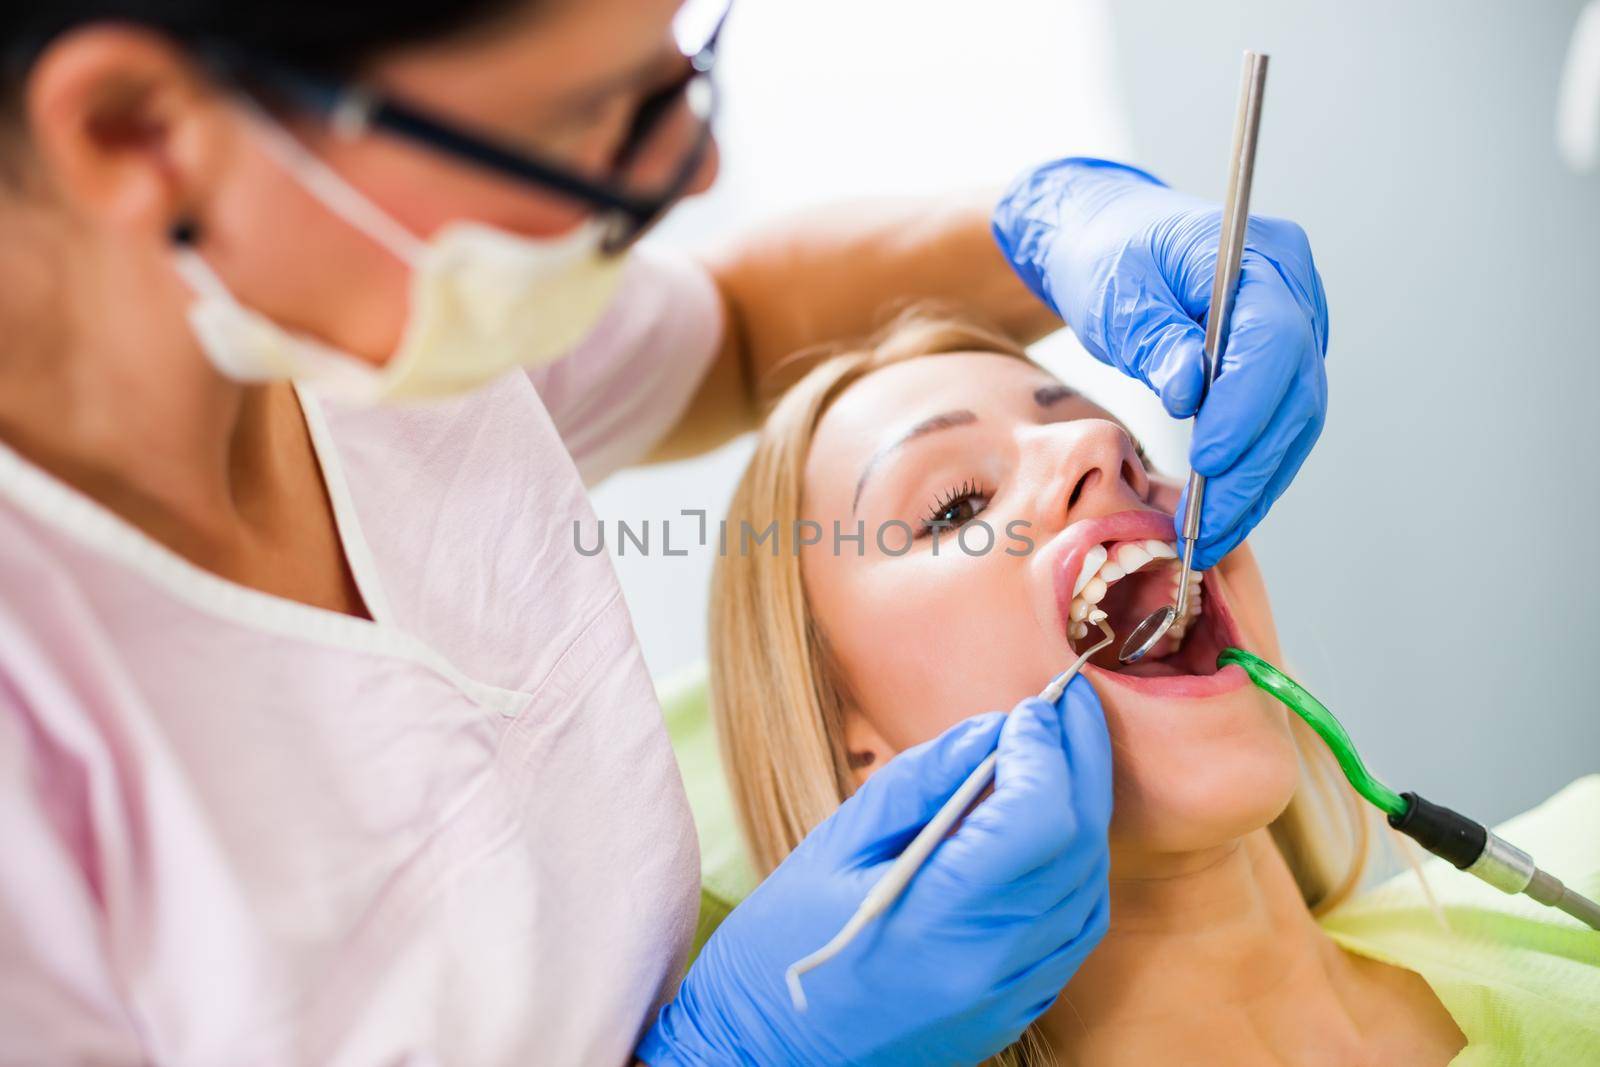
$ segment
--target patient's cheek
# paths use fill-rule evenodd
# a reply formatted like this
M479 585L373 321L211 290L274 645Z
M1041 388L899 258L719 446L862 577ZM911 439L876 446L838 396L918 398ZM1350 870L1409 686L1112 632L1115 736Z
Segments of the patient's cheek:
M1221 561L1216 568L1226 588L1235 617L1248 644L1258 653L1274 663L1282 657L1264 579L1247 542L1242 544Z
M1149 502L1154 506L1169 513L1176 514L1181 500L1181 484L1162 475L1153 475L1150 479L1150 487Z
M968 659L976 653L993 660L993 646L969 626L970 616L958 604L945 620L944 594L925 582L920 590L897 586L871 589L865 597L859 584L846 591L835 586L820 596L817 587L829 584L824 578L812 583L814 613L824 628L835 668L842 673L848 706L844 712L841 733L851 780L858 787L901 752L936 737L962 720L996 705L989 701L978 705L966 690L986 673L973 669Z

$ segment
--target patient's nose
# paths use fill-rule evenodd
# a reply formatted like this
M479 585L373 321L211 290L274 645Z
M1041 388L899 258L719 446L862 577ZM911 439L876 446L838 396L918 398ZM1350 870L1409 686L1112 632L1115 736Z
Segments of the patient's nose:
M1127 509L1145 501L1149 488L1148 476L1125 429L1104 419L1086 419L1042 427L1032 444L1039 452L1035 458L1045 473L1040 513L1052 526Z

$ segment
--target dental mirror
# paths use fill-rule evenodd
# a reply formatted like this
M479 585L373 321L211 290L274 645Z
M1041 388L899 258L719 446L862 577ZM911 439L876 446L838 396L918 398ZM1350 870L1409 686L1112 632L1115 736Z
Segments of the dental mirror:
M1239 280L1268 56L1246 51L1235 123L1227 192L1221 224L1219 248L1204 341L1204 362L1201 398L1202 405L1221 362ZM1206 481L1198 472L1190 471L1182 527L1182 566L1178 581L1177 605L1164 605L1142 620L1129 634L1118 655L1124 665L1141 659L1161 640L1184 613L1195 545L1198 536Z
M1164 605L1149 615L1132 631L1119 652L1119 660L1125 664L1137 661L1150 651L1166 634L1178 616L1176 607L1172 605Z
M1192 569L1193 537L1185 536L1179 591L1175 604L1161 606L1138 624L1121 647L1118 658L1124 665L1135 662L1151 651L1169 631L1178 619L1184 618L1189 598L1189 575Z

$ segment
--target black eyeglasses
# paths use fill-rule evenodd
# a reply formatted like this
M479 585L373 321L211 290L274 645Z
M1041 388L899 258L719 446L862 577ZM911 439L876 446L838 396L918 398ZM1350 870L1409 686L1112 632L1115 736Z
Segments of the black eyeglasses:
M595 178L538 155L462 129L419 108L371 90L287 67L224 47L206 49L212 60L242 83L278 94L288 103L325 118L338 132L352 136L372 130L381 130L563 196L596 210L604 226L603 249L612 254L628 248L677 202L699 172L712 145L712 121L717 109L717 86L712 73L716 45L731 5L722 8L699 45L685 50L685 73L641 100L605 177ZM646 173L659 153L655 150L681 132L683 122L691 124L682 156L666 171L665 181L651 182Z

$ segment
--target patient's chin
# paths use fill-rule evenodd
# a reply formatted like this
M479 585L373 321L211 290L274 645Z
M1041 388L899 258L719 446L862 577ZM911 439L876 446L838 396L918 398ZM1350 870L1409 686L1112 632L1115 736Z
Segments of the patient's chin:
M1170 854L1202 852L1232 843L1274 822L1292 798L1293 784L1283 789L1283 782L1261 782L1257 788L1241 788L1239 781L1226 781L1208 776L1175 789L1118 788L1110 837L1116 846L1143 852Z
M1203 851L1225 845L1269 824L1283 812L1299 784L1299 756L1281 711L1263 706L1253 715L1247 707L1213 722L1133 723L1108 707L1108 724L1113 740L1115 793L1111 837L1117 847L1144 852L1177 853ZM1262 695L1247 690L1251 706Z

